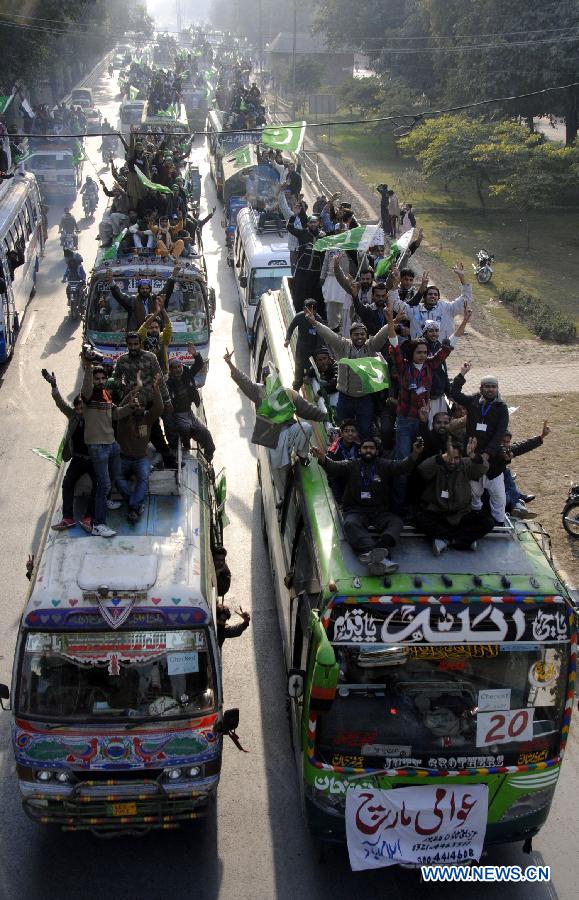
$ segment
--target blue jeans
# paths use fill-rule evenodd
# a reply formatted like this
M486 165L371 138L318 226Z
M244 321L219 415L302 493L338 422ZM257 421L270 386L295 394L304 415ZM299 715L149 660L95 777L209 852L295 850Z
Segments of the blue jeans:
M419 423L418 419L400 416L396 418L395 431L395 438L394 459L400 460L409 456L411 452L413 443L418 433ZM406 501L407 475L399 475L394 477L391 495L393 503L398 511L402 510Z
M137 510L143 503L148 491L149 476L150 470L150 462L147 457L139 458L132 458L121 455L120 461L121 465L121 471L120 475L116 480L116 484L119 491L128 502L129 510ZM134 489L131 491L128 481L129 476L134 474L136 481Z
M521 495L517 487L514 479L509 468L507 467L504 473L504 481L507 504L508 507L512 508L519 502Z
M360 437L362 441L370 437L372 433L372 422L374 414L374 400L372 395L353 397L340 393L339 396L336 410L337 420L339 424L346 419L352 419L356 421Z
M93 464L96 480L95 512L94 525L106 524L107 508L106 501L111 487L111 483L116 481L120 473L120 448L116 441L110 444L94 444L88 445L89 456Z

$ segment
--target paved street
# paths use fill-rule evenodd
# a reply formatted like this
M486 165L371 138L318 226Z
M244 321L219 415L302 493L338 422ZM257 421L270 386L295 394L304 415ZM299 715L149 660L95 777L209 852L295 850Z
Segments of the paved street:
M225 536L233 579L230 601L252 611L250 631L225 646L224 678L226 705L240 707L239 737L248 755L227 742L217 809L208 821L180 831L155 833L140 839L99 840L90 835L65 834L33 825L21 810L10 743L9 713L0 717L0 900L134 900L179 900L219 898L226 900L362 900L412 898L543 900L555 897L570 900L578 895L574 867L579 819L579 717L575 721L568 754L548 825L535 842L533 856L524 856L519 846L494 849L484 862L496 864L551 864L552 885L422 885L416 871L397 870L352 874L344 847L322 847L307 836L303 825L285 710L285 686L281 645L267 558L261 536L255 455L249 442L254 411L232 385L222 358L226 346L235 348L237 365L248 370L248 353L232 272L225 263L219 211L204 231L210 285L216 287L218 303L211 348L211 363L204 395L208 421L217 445L215 468L227 468L229 526ZM63 393L69 396L77 385L81 327L67 322L65 290L60 283L63 267L56 225L63 211L57 205L50 210L50 238L38 281L38 292L27 310L15 357L4 374L0 390L0 532L2 536L2 582L0 588L0 679L9 682L18 621L26 591L25 561L40 537L55 469L30 451L32 447L57 448L65 421L50 399L50 389L39 373L43 366L56 373ZM98 84L97 101L112 122L116 120L117 103L112 100L111 82L106 77ZM97 220L83 229L80 248L89 269L96 251ZM202 146L195 153L204 175L204 207L211 209L215 199ZM99 170L98 140L91 141L87 150ZM83 216L78 202L74 214ZM559 390L552 379L549 390Z

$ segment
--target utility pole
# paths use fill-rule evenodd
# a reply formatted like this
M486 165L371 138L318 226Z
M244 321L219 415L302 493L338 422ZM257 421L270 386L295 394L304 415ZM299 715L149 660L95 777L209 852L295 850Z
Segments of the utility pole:
M263 65L263 39L262 16L262 0L258 0L258 61L260 73L260 77L262 77Z
M292 58L292 120L295 120L297 112L296 107L296 55L297 33L297 0L293 0L293 25Z
M176 0L176 12L177 32L180 33L182 29L182 19L181 0Z

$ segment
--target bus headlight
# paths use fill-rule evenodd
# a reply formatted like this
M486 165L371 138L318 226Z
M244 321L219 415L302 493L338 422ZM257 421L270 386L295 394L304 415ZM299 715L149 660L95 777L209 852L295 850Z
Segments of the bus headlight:
M164 778L169 781L175 781L179 780L182 776L182 770L179 768L164 769Z
M49 770L37 770L35 774L36 774L36 779L41 782L45 783L50 781L53 777L53 772Z
M555 786L545 789L522 795L503 813L500 820L501 822L519 819L533 814L546 807L550 806L555 790Z
M192 766L188 771L188 775L193 778L195 778L199 777L202 773L202 768L199 766Z
M67 771L62 771L57 773L56 778L57 782L64 784L71 782L73 779L72 773L66 772Z

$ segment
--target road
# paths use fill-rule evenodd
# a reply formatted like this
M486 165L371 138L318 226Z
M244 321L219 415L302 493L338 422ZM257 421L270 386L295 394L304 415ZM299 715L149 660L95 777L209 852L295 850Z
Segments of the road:
M82 834L63 834L31 824L21 811L10 744L9 714L0 718L0 900L100 900L104 897L149 900L180 898L243 900L358 900L417 898L507 898L511 900L572 900L577 894L573 865L576 854L579 748L576 725L549 824L536 840L533 856L524 856L518 846L493 850L484 862L520 865L550 863L554 881L549 885L421 885L417 872L400 870L352 874L343 847L321 848L304 832L286 718L282 653L267 559L261 537L255 455L249 442L254 412L231 385L222 356L226 346L235 348L237 364L248 370L248 354L231 271L224 262L218 213L204 231L210 282L217 288L218 306L211 350L211 367L204 394L208 420L217 444L216 467L227 466L229 527L225 535L233 578L231 600L252 611L252 627L240 638L225 645L224 680L227 706L238 706L241 712L240 737L247 755L226 744L217 811L208 821L184 830L106 841ZM67 322L64 290L59 281L63 263L55 226L62 210L50 209L50 237L36 295L27 312L14 359L6 369L0 389L2 583L0 587L0 678L9 680L18 621L27 583L23 573L28 552L35 547L42 527L55 469L30 451L34 446L56 449L64 427L63 419L52 403L48 386L39 375L42 365L56 372L64 394L70 395L77 384L80 329ZM108 78L98 84L97 101L111 121L116 111ZM96 248L94 223L83 228L80 247L89 264ZM214 196L202 147L195 151L203 172L206 208L213 207ZM88 154L97 161L94 140Z

